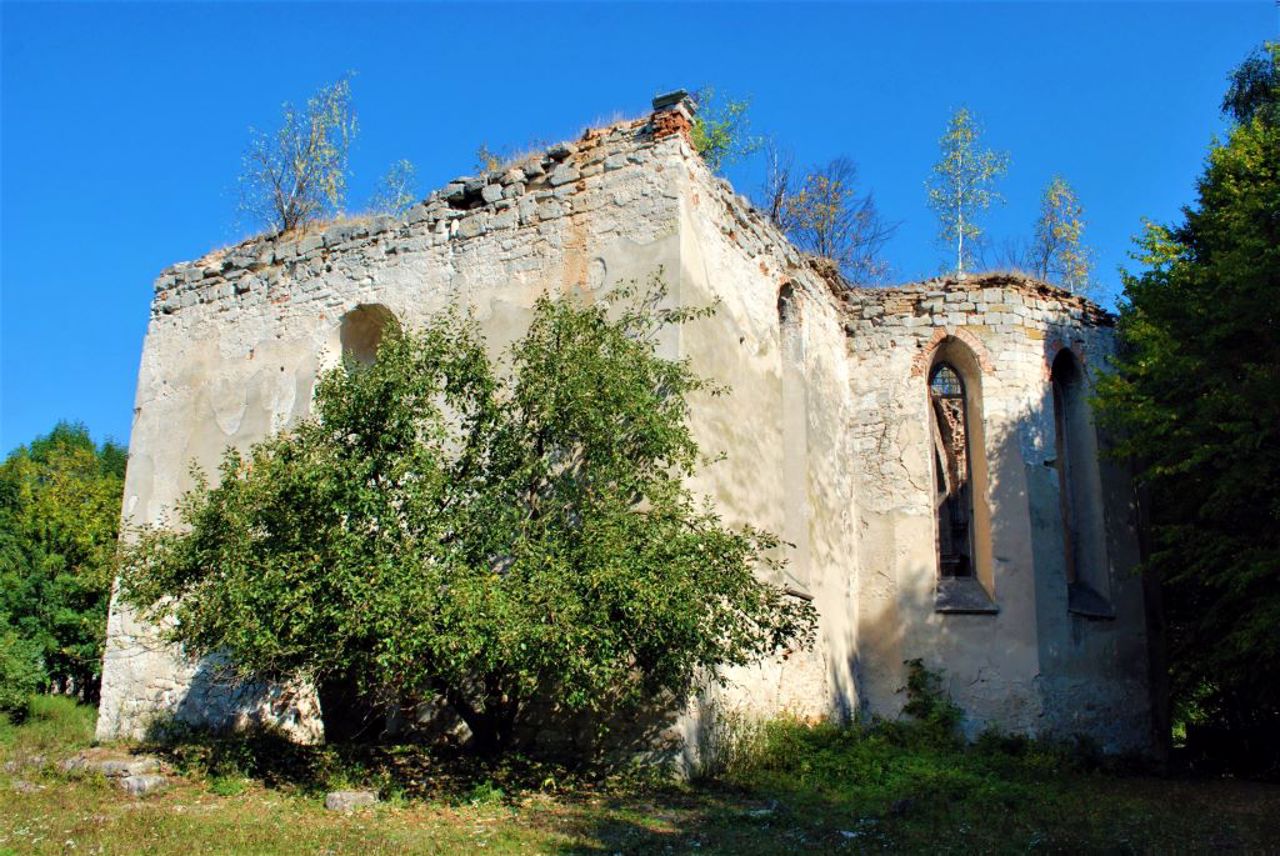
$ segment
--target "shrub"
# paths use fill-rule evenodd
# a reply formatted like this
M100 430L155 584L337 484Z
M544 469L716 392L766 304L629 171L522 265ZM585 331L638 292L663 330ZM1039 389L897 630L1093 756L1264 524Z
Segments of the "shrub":
M666 700L678 704L721 665L744 665L812 640L815 610L764 579L777 569L775 536L751 528L732 529L685 487L701 458L688 422L688 395L716 390L685 364L659 358L654 341L663 326L699 319L705 312L659 309L665 296L658 280L647 294L622 289L594 305L540 298L528 333L514 345L505 370L490 359L473 321L445 314L420 332L386 334L373 365L348 364L325 375L317 386L314 418L258 444L247 455L228 450L215 488L201 478L179 506L182 529L144 532L124 565L122 592L154 618L175 617L173 638L194 655L225 651L245 674L269 678L310 678L323 687L345 683L367 698L388 703L440 699L464 719L481 751L498 753L517 742L517 727L549 702L559 714L590 715L598 724L628 708Z
M47 688L48 678L44 668L40 644L21 638L11 630L0 635L0 712L7 713L14 721L26 718L31 697Z
M963 716L962 710L951 701L944 688L941 675L925 667L921 658L904 661L908 668L908 675L906 687L907 699L903 711L941 738L954 738Z

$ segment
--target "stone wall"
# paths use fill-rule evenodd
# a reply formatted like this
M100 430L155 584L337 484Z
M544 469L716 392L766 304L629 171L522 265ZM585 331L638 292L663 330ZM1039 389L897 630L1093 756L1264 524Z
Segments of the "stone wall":
M1088 302L1047 285L1018 277L991 275L964 280L942 279L897 289L849 291L845 296L857 408L850 430L858 466L857 487L864 533L858 571L860 677L868 713L892 716L902 707L903 661L917 657L946 676L949 692L965 711L970 734L989 726L1025 733L1064 736L1086 732L1110 750L1144 749L1150 740L1142 591L1134 570L1137 558L1131 479L1116 463L1099 462L1109 537L1108 568L1114 618L1085 617L1069 610L1057 478L1052 465L1055 445L1050 367L1060 348L1071 348L1090 376L1104 368L1113 344L1112 319ZM937 348L954 343L975 357L982 434L971 454L986 456L987 489L974 500L989 510L986 580L992 611L940 611L934 536L927 374Z
M189 466L193 462L211 473L226 446L242 447L307 415L317 373L340 360L339 326L344 314L362 305L381 305L410 327L454 303L470 304L495 352L519 336L533 301L543 292L589 294L618 280L643 279L662 269L678 271L678 172L687 155L677 137L655 140L647 122L637 122L595 132L498 173L459 179L411 209L403 220L385 217L336 223L298 235L254 240L166 270L159 276L141 362L123 514L131 524L164 523L166 512L190 485ZM102 738L140 737L155 719L174 715L191 722L221 723L254 713L259 689L221 687L214 669L186 661L158 641L156 631L117 603L110 614L98 732ZM315 704L304 699L285 715L305 722Z
M307 415L316 374L339 360L341 319L357 307L380 306L411 327L452 303L470 306L495 352L521 334L534 299L544 292L594 297L615 283L662 274L674 303L718 306L716 314L673 330L659 343L664 356L684 358L732 391L693 402L692 428L706 453L726 455L700 472L692 486L713 498L726 520L770 528L791 545L783 584L813 601L821 616L817 645L755 668L734 670L725 689L709 689L674 728L689 748L698 746L712 710L723 707L814 717L897 714L906 659L917 657L944 671L971 733L989 724L1025 733L1092 733L1112 749L1144 745L1147 714L1141 592L1126 574L1136 557L1127 476L1104 464L1109 592L1114 618L1085 618L1068 610L1055 472L1044 464L1054 439L1048 368L1058 348L1072 348L1090 372L1104 364L1113 337L1109 318L1092 305L1049 286L1014 277L938 280L897 289L848 290L822 266L806 258L726 183L712 175L687 142L688 108L672 100L649 118L600 130L494 173L455 180L399 218L344 221L290 236L253 240L161 273L141 364L124 514L133 523L159 523L188 484L190 461L212 470L226 445L244 446ZM139 737L158 718L220 724L256 719L284 722L304 739L318 736L314 698L303 688L223 687L210 664L190 663L158 641L157 631L116 603L110 614L99 737ZM993 608L982 612L939 612L926 385L929 366L939 348L971 353L982 414L970 431L983 450L984 584Z

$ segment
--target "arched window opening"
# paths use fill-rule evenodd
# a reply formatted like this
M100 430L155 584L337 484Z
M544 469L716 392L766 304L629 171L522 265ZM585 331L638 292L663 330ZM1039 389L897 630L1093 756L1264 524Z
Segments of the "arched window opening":
M1052 379L1055 425L1055 466L1058 477L1061 516L1064 539L1064 548L1066 575L1069 584L1075 583L1078 578L1077 552L1079 547L1079 533L1073 488L1072 467L1073 463L1068 441L1068 405L1077 393L1079 379L1074 360L1064 350L1053 363Z
M998 611L994 598L996 588L993 570L990 511L987 500L988 484L982 405L982 371L977 355L961 341L947 336L934 353L928 377L928 412L937 574L935 610L945 613L993 614Z
M929 380L932 426L935 479L935 510L937 518L937 542L939 573L942 578L968 578L974 575L972 488L965 388L961 377L951 365L944 362L936 365Z
M1091 617L1111 617L1113 613L1108 598L1109 592L1105 524L1096 439L1089 409L1088 396L1083 372L1071 350L1063 349L1054 360L1051 372L1055 434L1054 466L1058 480L1064 564L1068 590L1068 606L1072 611Z
M339 335L343 358L352 360L360 365L371 365L374 361L385 332L389 329L398 329L398 322L392 312L381 304L362 304L344 315L341 321Z
M812 561L809 534L809 502L807 478L808 456L808 388L805 370L804 336L801 299L790 281L780 287L777 298L777 310L779 326L779 393L777 410L781 442L781 476L783 516L781 536L791 547L782 582L795 596L812 598Z
M782 285L779 291L777 302L777 310L780 326L785 327L798 321L798 306L794 288L790 281Z

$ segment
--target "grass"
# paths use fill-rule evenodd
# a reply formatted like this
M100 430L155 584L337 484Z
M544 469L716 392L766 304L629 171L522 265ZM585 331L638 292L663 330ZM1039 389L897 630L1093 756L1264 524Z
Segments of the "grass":
M738 726L721 735L726 763L713 775L682 786L642 776L602 776L523 759L490 768L464 758L441 759L417 747L352 749L290 747L267 736L221 741L190 736L165 750L173 786L143 799L132 799L99 778L61 774L56 763L91 744L93 711L56 698L35 700L29 720L18 726L0 720L0 854L296 854L489 853L510 854L750 854L894 852L1192 852L1224 848L1264 852L1280 841L1280 786L1228 780L1165 779L1099 760L1075 747L1063 747L991 735L966 748L937 726L890 724L858 729L780 721L754 727ZM323 791L338 786L374 786L383 793L379 806L344 816L323 810Z

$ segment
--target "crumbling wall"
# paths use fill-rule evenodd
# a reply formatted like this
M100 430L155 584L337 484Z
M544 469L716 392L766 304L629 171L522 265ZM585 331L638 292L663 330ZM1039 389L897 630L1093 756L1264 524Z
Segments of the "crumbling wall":
M340 360L340 325L343 315L359 306L380 305L409 327L453 303L470 305L495 352L522 333L533 301L543 292L591 294L619 280L644 279L661 269L679 271L678 172L684 160L678 137L655 141L643 120L599 131L497 173L457 180L410 210L404 220L387 217L341 222L302 233L255 240L164 271L159 278L141 362L123 510L128 524L164 524L167 511L190 485L189 466L193 461L211 473L226 446L243 447L307 415L317 373ZM298 722L300 737L317 734L314 700L262 688L228 688L209 664L191 663L159 641L157 631L117 601L111 608L98 729L99 738L140 737L153 722L171 716L190 722L221 724L260 715Z
M603 129L488 175L457 179L399 218L348 220L285 236L257 239L166 270L158 280L140 371L124 509L129 524L160 524L187 486L193 460L210 473L227 445L243 447L308 415L316 376L339 360L343 318L361 306L361 319L390 317L411 328L453 303L470 306L495 353L523 333L534 299L546 292L594 297L615 283L663 273L673 302L686 306L718 305L717 313L668 332L659 343L664 356L685 358L731 392L693 402L692 427L705 452L726 457L703 468L693 486L713 499L726 521L769 528L788 542L785 585L817 606L820 622L815 649L729 673L726 689L709 689L667 736L696 747L714 708L813 717L898 714L909 657L944 672L971 734L988 725L1030 734L1090 734L1112 749L1146 745L1147 702L1141 590L1128 571L1137 559L1129 478L1117 464L1102 463L1111 617L1071 612L1067 595L1049 370L1058 348L1069 346L1089 373L1104 363L1113 339L1108 317L1086 301L1023 278L995 276L938 280L897 289L846 289L830 271L803 256L724 182L711 175L688 142L689 113L679 100L657 105L654 117ZM159 632L116 601L110 614L98 737L138 737L164 717L217 725L264 721L282 724L304 740L320 734L315 696L303 687L226 686L212 662L191 663L161 642ZM982 528L981 608L940 611L927 373L938 347L970 353L981 411L965 432L985 466L972 487Z
M1108 527L1114 618L1087 618L1069 612L1054 458L1054 430L1049 369L1059 348L1071 347L1086 366L1103 366L1114 341L1109 318L1090 303L1049 286L1017 277L990 275L962 280L944 279L898 289L853 291L846 298L856 413L851 431L858 464L856 491L861 505L859 664L866 714L896 716L904 700L905 660L919 657L946 676L949 692L964 710L970 735L988 726L1029 734L1089 734L1111 750L1148 746L1144 621L1139 581L1133 575L1136 553L1131 483L1120 468L1103 462ZM978 360L981 403L983 442L969 454L986 456L988 490L973 499L989 509L990 609L940 612L927 375L936 349L955 342Z
M728 392L693 406L693 430L705 452L726 457L703 470L694 486L713 497L729 523L758 525L781 536L788 569L779 580L797 596L811 599L820 616L815 646L750 668L727 671L728 686L709 694L697 712L700 725L720 707L755 716L789 714L812 719L849 716L858 704L851 669L856 607L849 586L855 550L852 471L849 463L847 427L851 414L845 338L839 305L828 284L779 232L689 150L681 194L681 302L687 305L717 305L716 314L681 329L680 351L699 372L727 384Z

